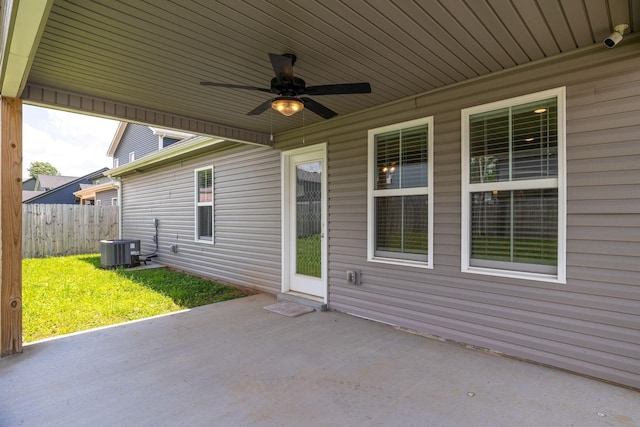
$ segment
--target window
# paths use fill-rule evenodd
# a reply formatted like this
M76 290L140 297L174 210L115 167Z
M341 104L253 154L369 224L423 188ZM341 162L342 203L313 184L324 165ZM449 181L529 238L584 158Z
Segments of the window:
M115 168L119 167L119 158L114 158L113 163L113 167Z
M130 152L129 155L129 162L133 162L135 159L135 152Z
M115 197L111 199L111 202L112 206L116 206L118 205L118 201L117 197Z
M433 118L429 117L375 129L369 130L368 195L368 260L372 261L426 267L432 267L432 252L433 204L432 189L433 175L432 160Z
M462 169L463 173L462 192L462 271L561 282L565 282L565 90L561 88L468 109L462 111Z
M196 210L195 214L196 220L195 231L196 241L213 243L213 166L197 169L195 169L195 188Z
M180 139L167 137L166 136L161 138L161 149L164 148L168 147L180 141Z
M99 200L95 200L95 205L100 205L102 204L102 200L98 199Z

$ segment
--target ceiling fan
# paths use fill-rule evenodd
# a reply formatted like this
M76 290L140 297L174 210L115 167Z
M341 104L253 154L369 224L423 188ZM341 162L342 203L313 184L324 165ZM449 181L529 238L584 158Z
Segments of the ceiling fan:
M293 69L296 59L295 54L280 54L268 53L276 76L271 80L270 88L265 88L250 86L202 81L201 85L227 88L252 90L276 94L278 97L267 101L250 111L247 115L258 115L266 111L270 106L277 111L286 116L291 116L305 108L325 119L335 117L337 113L313 99L301 95L335 95L371 93L371 87L369 83L355 83L320 85L307 87L305 81L293 75Z

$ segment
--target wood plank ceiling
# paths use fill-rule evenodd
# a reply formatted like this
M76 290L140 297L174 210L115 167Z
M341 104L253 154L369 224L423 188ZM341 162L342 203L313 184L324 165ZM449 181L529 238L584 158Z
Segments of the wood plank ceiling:
M172 0L55 0L27 82L75 93L209 121L247 130L275 133L302 126L302 114L287 118L269 111L259 116L246 116L247 112L271 97L267 93L199 86L201 80L267 87L273 74L267 53L294 53L299 58L293 71L310 85L368 81L372 84L373 94L315 97L321 102L343 115L493 72L601 43L617 24L628 23L633 33L640 22L640 6L636 0L312 0L196 0L192 1ZM305 125L323 120L308 111L304 116Z

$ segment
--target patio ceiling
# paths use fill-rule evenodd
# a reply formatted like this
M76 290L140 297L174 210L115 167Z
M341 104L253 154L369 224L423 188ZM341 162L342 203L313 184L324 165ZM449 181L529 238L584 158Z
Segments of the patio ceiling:
M627 33L637 31L640 20L640 4L634 0L432 0L418 1L396 0L258 1L222 0L218 1L54 0L26 81L25 102L66 106L57 99L48 101L37 93L40 88L51 88L54 92L76 94L90 100L106 100L122 105L220 124L226 127L260 133L277 133L302 126L302 114L287 118L269 111L257 117L245 114L271 96L267 93L199 86L201 80L267 87L273 74L267 53L294 53L298 58L293 71L310 85L368 81L372 86L372 94L315 97L314 99L343 115L476 77L601 43L617 24L630 24ZM306 113L303 118L306 125L323 120L311 113Z

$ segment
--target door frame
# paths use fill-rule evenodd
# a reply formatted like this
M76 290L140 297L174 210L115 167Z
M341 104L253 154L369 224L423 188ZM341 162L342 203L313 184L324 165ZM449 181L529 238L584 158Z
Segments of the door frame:
M321 230L322 235L321 242L321 279L323 286L322 299L324 303L328 303L328 272L327 268L328 258L327 205L328 198L327 179L327 143L322 143L281 152L281 184L282 240L281 244L282 250L282 293L290 293L292 263L296 261L291 257L291 226L292 222L291 213L291 157L306 154L317 154L317 159L322 159L321 190Z

